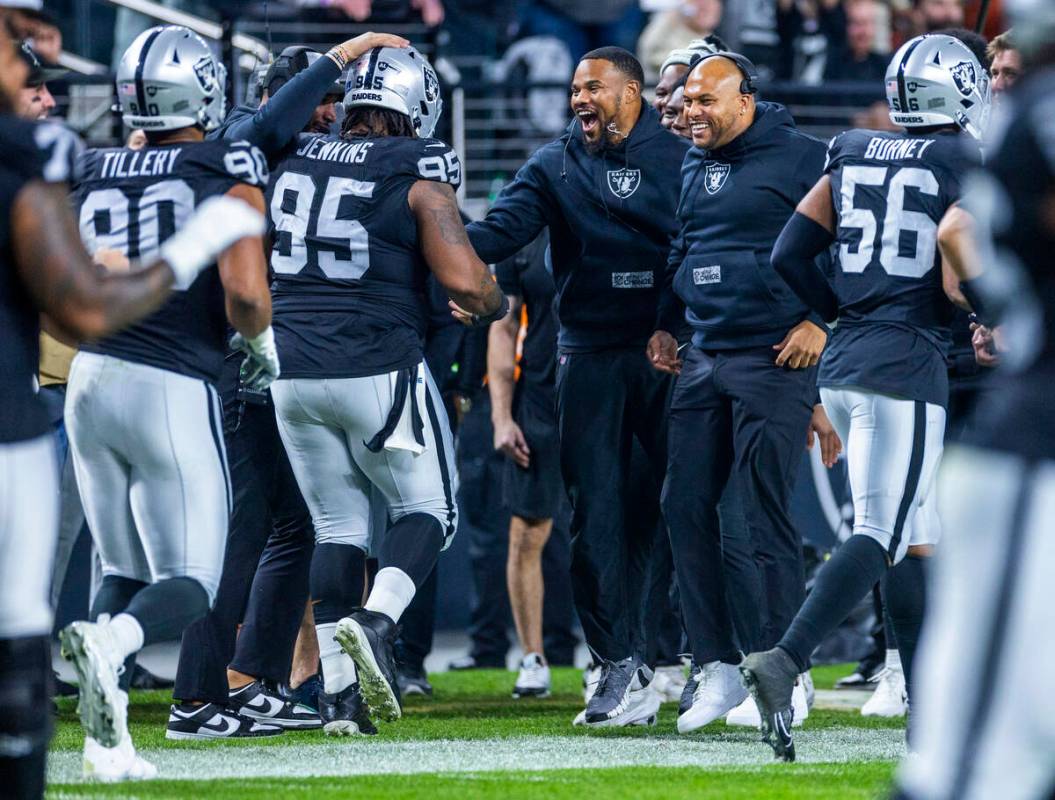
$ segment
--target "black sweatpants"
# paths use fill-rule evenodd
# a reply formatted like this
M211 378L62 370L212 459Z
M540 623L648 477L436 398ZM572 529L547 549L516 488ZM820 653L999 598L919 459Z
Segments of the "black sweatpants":
M666 468L666 411L669 379L652 368L642 348L587 353L560 353L557 368L557 399L562 473L572 508L572 586L586 642L601 659L617 661L632 655L646 658L635 622L642 619L651 624L657 618L646 607L648 567L653 544L660 527L660 512L655 488L631 478L631 455L635 438L640 445L658 483ZM632 571L631 564L645 565Z
M252 676L284 683L289 679L293 648L308 597L308 572L314 545L314 533L310 515L302 498L278 432L274 409L269 400L265 404L240 401L237 397L237 368L240 358L228 358L220 388L224 420L224 434L233 493L233 508L221 577L213 609L184 632L173 696L182 701L228 702L227 666Z
M749 540L740 552L754 552L761 581L759 617L763 624L757 650L775 646L803 602L805 590L801 538L789 518L788 507L797 468L800 462L816 392L816 368L793 370L774 366L775 353L769 348L705 352L692 345L684 353L683 368L674 386L669 423L669 460L663 494L663 510L669 529L684 621L692 654L697 663L740 661L733 613L750 613L747 598L738 598L742 607L730 609L717 506L732 472L736 477Z

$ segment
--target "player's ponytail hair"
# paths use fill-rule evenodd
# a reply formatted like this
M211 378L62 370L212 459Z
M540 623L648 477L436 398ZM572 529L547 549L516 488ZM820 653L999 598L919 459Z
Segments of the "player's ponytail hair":
M416 135L413 126L409 117L390 109L370 106L358 106L347 110L345 118L342 124L341 132L342 138L349 138L365 136L399 136L412 137Z

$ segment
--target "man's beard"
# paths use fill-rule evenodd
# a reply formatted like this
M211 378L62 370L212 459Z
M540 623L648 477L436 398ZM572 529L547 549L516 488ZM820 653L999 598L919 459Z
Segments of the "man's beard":
M598 155L607 149L615 146L615 144L609 141L609 137L615 135L623 134L615 129L615 121L618 116L621 109L621 98L617 97L614 112L612 116L605 124L601 124L601 119L599 114L598 117L599 137L594 141L587 140L584 136L583 142L586 150L589 155Z

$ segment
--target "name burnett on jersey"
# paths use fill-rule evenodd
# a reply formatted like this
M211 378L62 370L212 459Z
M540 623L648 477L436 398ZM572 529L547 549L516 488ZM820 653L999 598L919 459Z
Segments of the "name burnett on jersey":
M148 149L141 151L121 151L105 153L100 175L102 179L144 177L170 174L183 148L174 148L167 150Z
M887 160L902 160L912 158L922 158L926 150L935 143L933 139L892 139L880 137L874 137L870 140L864 155L864 159Z
M314 138L297 150L297 156L317 160L321 160L352 164L363 164L373 143L368 141L350 142L345 141L327 140L320 138Z

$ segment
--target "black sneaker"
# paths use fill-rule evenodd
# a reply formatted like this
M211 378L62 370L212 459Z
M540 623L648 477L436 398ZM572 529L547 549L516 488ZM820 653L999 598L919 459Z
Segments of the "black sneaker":
M362 695L371 713L387 721L393 721L401 717L401 705L393 653L393 647L399 631L395 622L384 614L360 608L337 623L335 639L355 663Z
M687 679L679 700L679 717L692 707L695 692L698 685L701 668L694 662L692 662Z
M228 710L243 716L286 729L316 729L322 727L322 721L318 713L304 706L297 705L286 700L269 691L257 680L243 687L229 692Z
M637 666L636 660L631 656L618 662L605 661L601 666L601 673L597 687L586 706L585 713L585 721L587 725L604 723L620 715L628 709L632 682Z
M148 690L169 689L174 687L174 681L162 678L151 672L138 663L135 663L131 680L131 688L135 689Z
M224 739L237 738L254 738L280 735L285 731L276 725L262 724L255 720L230 711L216 704L208 703L198 706L183 704L171 706L165 737L170 740Z
M328 735L376 735L378 730L371 720L360 691L359 683L355 683L336 694L328 694L324 691L318 692L319 713L323 723L324 732Z
M432 696L433 690L423 666L413 666L400 663L397 667L396 678L401 696L418 695L428 697Z
M773 750L777 758L786 761L795 761L795 750L792 735L793 712L792 705L792 693L798 677L798 668L789 654L778 646L770 650L751 654L745 658L740 667L744 684L756 701L761 716L763 739Z
M296 705L301 705L318 712L318 696L323 689L323 683L321 675L317 674L312 676L295 688L291 688L288 684L279 684L274 687L276 695Z

